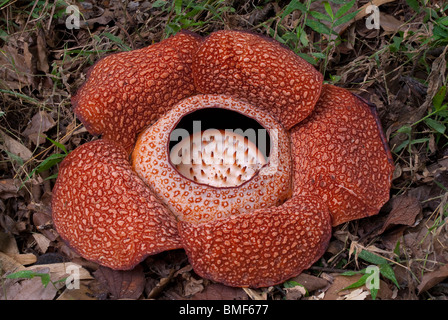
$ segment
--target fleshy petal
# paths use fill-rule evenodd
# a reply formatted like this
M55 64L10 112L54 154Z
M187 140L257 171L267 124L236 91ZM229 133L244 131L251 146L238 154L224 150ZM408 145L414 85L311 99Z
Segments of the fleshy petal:
M331 236L331 219L326 206L318 198L297 196L287 201L281 206L258 210L224 219L217 220L204 224L195 225L183 221L179 222L179 232L191 264L196 273L203 277L231 286L246 287L261 287L270 286L283 282L308 268L323 255Z
M312 115L303 122L294 127L291 131L291 138L293 146L294 172L294 195L306 194L317 195L327 203L332 217L334 226L344 222L377 214L380 209L389 198L389 193L392 175L394 168L389 149L383 135L381 126L376 115L368 105L345 89L325 84L321 96Z
M72 99L72 103L76 114L81 120L89 132L97 135L102 134L104 138L121 143L128 151L135 141L136 134L164 114L178 101L195 93L195 89L191 72L192 56L198 47L201 40L200 36L187 32L181 32L170 38L142 49L119 53L110 55L98 61L90 70L86 82Z
M205 39L193 59L193 77L198 90L202 93L215 94L226 94L241 99L265 110L275 117L288 129L308 116L312 111L321 91L323 76L310 64L276 41L253 33L238 31L216 31Z
M62 238L77 252L85 258L114 269L130 269L141 261L145 256L163 251L182 247L178 234L176 221L174 217L155 197L135 173L131 170L126 151L114 142L103 140L97 140L82 145L69 154L61 165L57 181L53 191L52 208L54 225Z

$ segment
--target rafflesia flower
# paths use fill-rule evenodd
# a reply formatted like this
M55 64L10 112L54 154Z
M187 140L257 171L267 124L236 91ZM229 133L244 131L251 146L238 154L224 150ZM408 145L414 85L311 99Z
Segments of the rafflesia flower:
M182 32L161 42L139 50L110 55L97 62L88 73L88 79L73 98L74 111L90 132L103 138L82 145L69 154L61 165L54 191L52 205L54 224L61 237L81 256L113 269L131 269L147 256L167 250L184 248L197 275L232 286L257 287L278 284L308 268L322 256L329 242L332 226L376 214L388 199L393 165L374 106L344 89L323 83L323 76L309 64L274 40L250 33L238 31L217 31L206 38L187 32Z

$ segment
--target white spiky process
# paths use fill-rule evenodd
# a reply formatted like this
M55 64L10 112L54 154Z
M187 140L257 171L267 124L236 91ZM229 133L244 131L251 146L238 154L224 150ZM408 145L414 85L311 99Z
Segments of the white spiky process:
M195 133L183 139L171 149L170 158L171 162L182 175L196 182L216 187L235 187L240 185L252 178L266 163L265 157L255 144L247 138L237 133L231 131L214 129L210 129Z
M177 104L170 112L140 134L132 155L132 165L134 170L158 196L176 216L180 220L197 224L211 221L259 209L278 205L284 202L291 194L291 167L290 144L288 134L281 124L273 117L265 112L251 105L234 98L222 95L197 95L186 99ZM201 183L194 181L194 176L198 179L198 172L183 174L177 169L170 159L169 145L171 134L183 117L193 112L205 108L221 108L237 112L249 118L257 121L267 132L270 138L270 149L268 161L253 173L246 176L247 180L240 183L234 182L234 186L225 186L221 183L224 179L214 181L217 185L211 185L211 182ZM256 147L251 147L251 153L255 153Z

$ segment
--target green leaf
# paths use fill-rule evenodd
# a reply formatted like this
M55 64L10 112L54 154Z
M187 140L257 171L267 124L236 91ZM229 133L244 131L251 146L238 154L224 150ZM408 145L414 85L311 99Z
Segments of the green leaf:
M165 6L165 5L169 3L165 0L156 0L152 5L153 8L157 8Z
M431 118L426 118L424 121L427 125L439 133L443 134L445 132L446 128L444 124L438 121Z
M23 166L24 163L22 158L6 150L2 150L5 152L6 152L10 159L17 162L20 165L18 166Z
M47 177L47 178L44 179L44 181L55 179L58 177L58 173L56 173L52 175Z
M395 247L393 253L394 251L394 253L398 258L400 255L400 240L398 240Z
M309 42L306 32L303 32L305 31L301 29L299 39L300 37L300 41L304 47L308 46Z
M291 288L297 286L302 286L302 285L295 281L294 281L290 280L292 281L287 281L283 283L284 288Z
M174 7L176 15L180 15L182 11L182 0L175 0L174 5Z
M419 1L417 0L406 0L407 4L415 11L418 13L420 12L420 8Z
M343 276L352 276L362 273L362 271L347 271L340 274ZM364 269L363 269L364 271L366 270Z
M319 59L325 59L326 57L326 55L320 52L315 52L311 53L313 56Z
M360 258L368 262L376 265L383 264L387 263L387 260L377 255L365 250L362 250L358 256Z
M6 278L9 279L31 279L35 277L35 272L30 270L23 270L7 275Z
M405 133L409 135L410 135L412 131L412 127L409 125L405 125L401 127L396 131L400 133Z
M421 139L417 139L410 141L411 146L412 145L415 144L424 143L428 142L430 139L431 138L419 138Z
M47 273L39 273L34 271L28 270L24 270L14 273L10 274L5 277L8 279L31 279L35 277L40 277L42 283L44 287L46 287L50 281L50 275Z
M322 20L331 22L332 20L333 19L329 16L317 11L310 11L310 15L319 20Z
M380 270L380 274L386 278L392 281L397 288L401 288L400 287L396 278L394 271L390 265L386 263L387 264L382 264L378 266Z
M306 23L306 25L315 31L321 34L326 34L330 35L332 33L330 29L327 26L320 22L315 20L307 20Z
M441 107L446 95L447 88L445 85L441 87L440 88L433 98L433 101L432 101L435 108L437 110L441 109Z
M335 17L338 18L342 16L352 8L356 1L357 0L353 0L349 2L340 7L338 11L336 13Z
M443 17L443 18L437 20L437 23L441 24L445 26L448 26L448 15L447 17Z
M47 137L48 140L57 147L61 149L66 154L68 154L66 147L60 143L56 141L52 140L52 139Z
M43 161L35 168L37 174L38 173L48 170L56 164L61 162L66 156L66 154L52 154Z
M307 10L306 6L297 0L292 0L284 10L281 17L282 20L289 14L296 10L300 10L304 14Z
M410 141L409 139L402 142L402 143L395 148L394 149L393 151L396 153L400 152L402 150L408 145L409 145Z
M331 6L328 1L324 1L326 2L323 2L325 10L330 18L331 18L331 22L332 21L334 20L334 16Z
M441 39L446 41L446 40L448 37L448 32L446 29L439 25L435 25L433 29L433 36L436 38Z
M378 291L378 289L372 288L370 290L370 295L371 293L372 300L376 300L377 295Z
M370 276L370 274L364 274L359 280L342 289L341 290L341 291L344 290L356 288L363 286L366 282L367 280Z
M354 19L357 14L358 14L359 10L352 12L340 18L334 22L333 26L335 27L350 21L350 20Z
M299 56L308 62L313 65L316 65L317 64L316 60L307 54L303 53L298 53Z
M305 296L308 296L309 294L308 290L301 284L295 281L294 281L290 280L292 281L287 281L283 283L283 285L285 289L292 288L298 286L299 286L305 289Z

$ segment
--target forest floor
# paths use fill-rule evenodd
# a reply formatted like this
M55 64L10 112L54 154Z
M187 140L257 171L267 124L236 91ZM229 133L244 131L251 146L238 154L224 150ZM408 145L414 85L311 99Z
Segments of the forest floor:
M448 36L448 4L442 1L402 0L354 1L225 1L221 0L195 1L126 1L110 0L66 1L0 1L0 299L254 299L371 299L373 294L378 299L448 299L448 131L448 102L446 97ZM324 256L312 267L294 279L273 287L257 289L230 288L201 278L194 273L183 250L170 251L149 257L132 271L114 271L84 260L67 247L57 234L52 224L50 203L59 163L68 152L93 139L73 113L70 98L86 78L86 70L104 55L148 46L182 30L187 29L204 36L221 29L244 29L269 36L285 44L323 73L327 82L346 88L370 101L376 105L395 163L390 200L376 216L346 223L334 228L330 244ZM380 271L379 289L374 292L366 286L366 273L372 265ZM72 290L66 281L70 265L79 266L80 288ZM81 11L79 28L71 28L77 19L67 5L74 5ZM378 15L366 9L369 4L376 5Z

